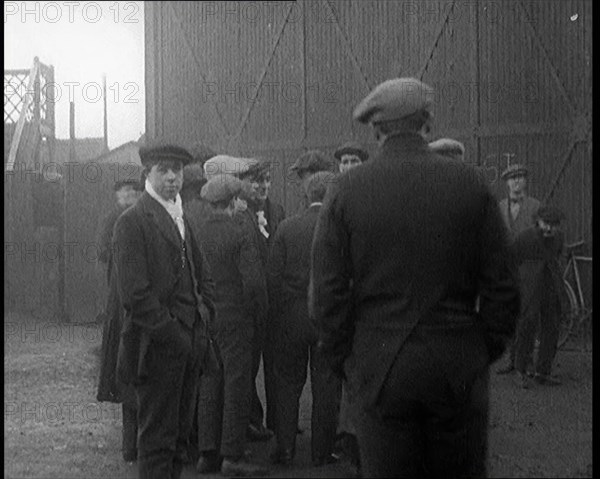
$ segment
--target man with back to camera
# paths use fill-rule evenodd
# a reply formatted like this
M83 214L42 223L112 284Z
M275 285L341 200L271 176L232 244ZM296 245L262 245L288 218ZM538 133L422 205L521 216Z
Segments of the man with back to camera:
M182 185L183 167L193 159L184 148L169 144L158 143L140 148L140 157L146 173L145 190L138 202L119 217L115 226L113 242L118 289L126 313L121 337L117 368L120 380L134 386L138 412L138 465L140 478L178 479L181 474L192 423L198 379L202 371L212 366L209 341L208 326L214 319L214 284L205 258L183 213L179 193Z
M273 367L275 391L275 428L277 443L272 459L275 463L291 466L295 455L297 427L299 416L299 402L306 380L308 363L310 368L312 399L311 433L311 454L313 465L318 466L333 462L332 452L334 447L341 386L340 382L319 350L317 331L308 316L307 299L310 268L310 253L314 229L321 204L328 185L335 180L335 173L322 171L309 176L304 183L306 194L310 201L310 207L302 213L286 219L280 225L275 235L268 262L268 278L273 349Z
M300 181L300 191L302 196L302 200L298 207L298 213L302 212L308 207L309 202L305 194L305 189L303 185L304 181L311 175L320 171L333 171L333 165L319 150L309 150L298 157L289 169L292 174L297 176Z
M502 199L499 203L500 210L506 225L509 231L509 237L512 241L522 232L535 225L534 219L540 206L540 201L528 195L528 169L519 164L513 164L508 166L502 174L501 177L506 183L508 190L507 198ZM508 349L508 357L504 365L495 372L500 375L509 374L515 371L515 349L516 339L513 337Z
M359 412L357 430L363 477L417 477L424 475L447 477L486 477L489 364L498 359L514 329L519 306L516 266L509 253L506 231L493 195L471 166L449 161L430 151L422 133L430 128L433 89L413 78L400 78L381 83L355 108L354 119L371 124L380 147L379 153L360 169L360 175L342 175L329 187L317 223L313 245L310 302L311 313L321 326L324 351L329 352L333 369L346 376ZM345 357L347 341L351 342L351 356ZM476 296L480 296L479 312L475 311Z
M211 177L201 190L202 197L212 208L198 230L198 238L211 269L215 283L215 305L217 318L210 327L223 364L222 370L204 374L200 381L198 419L198 444L201 455L197 465L197 471L204 474L220 470L224 475L241 476L255 476L265 474L267 470L246 460L244 456L250 413L254 324L252 312L267 309L267 295L256 259L256 250L247 233L232 219L242 203L244 184L232 175L222 174Z

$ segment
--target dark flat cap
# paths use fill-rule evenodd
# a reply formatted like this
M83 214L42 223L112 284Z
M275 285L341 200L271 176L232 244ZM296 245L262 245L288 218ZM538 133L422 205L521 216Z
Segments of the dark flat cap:
M329 171L332 169L332 165L320 151L314 150L310 150L300 156L293 164L290 168L291 171L295 171L297 174L306 173L315 173L319 171Z
M163 145L159 144L155 145L143 146L139 148L139 153L142 165L153 164L160 161L178 161L182 162L183 166L193 161L193 157L191 155L185 148L170 144L165 144Z
M375 87L356 107L353 114L353 119L363 123L375 123L403 118L423 110L428 110L433 102L434 89L415 78L396 78L384 82Z
M517 164L513 164L508 166L501 175L501 180L507 180L514 177L521 176L528 176L528 170L523 165Z
M559 224L565 217L562 211L555 207L551 206L543 205L538 209L536 217L538 219L540 219L550 224Z
M142 181L141 180L131 179L124 179L126 180L121 180L116 182L113 187L113 190L116 191L120 190L122 188L127 186L131 186L135 189L139 191L143 190L144 186Z
M248 166L248 170L240 174L239 178L249 178L258 179L262 178L265 174L271 170L272 164L269 160L261 160L254 158L247 158Z
M217 174L210 179L201 189L201 197L205 200L211 203L220 202L222 201L227 202L242 193L243 183L241 180L229 174Z
M353 142L347 142L336 150L334 153L334 157L340 160L343 155L356 155L363 162L367 161L369 157L368 153L363 149L357 143Z

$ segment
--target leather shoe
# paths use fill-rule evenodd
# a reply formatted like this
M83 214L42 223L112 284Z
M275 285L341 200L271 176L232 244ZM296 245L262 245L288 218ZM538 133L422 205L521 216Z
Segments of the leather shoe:
M534 379L538 384L550 386L557 386L562 384L562 382L558 379L549 375L539 374L534 375Z
M250 441L267 441L271 439L274 434L271 430L267 428L262 425L258 427L250 423L247 430L247 436Z
M243 457L235 461L233 458L224 458L221 468L221 473L226 476L241 477L263 476L268 474L269 470L257 464L251 463L247 461Z
M220 463L220 459L216 451L202 452L196 466L197 472L201 474L214 473L219 471L221 465Z
M283 449L277 448L271 456L271 460L273 464L279 464L285 466L291 466L293 462L294 454L293 449Z

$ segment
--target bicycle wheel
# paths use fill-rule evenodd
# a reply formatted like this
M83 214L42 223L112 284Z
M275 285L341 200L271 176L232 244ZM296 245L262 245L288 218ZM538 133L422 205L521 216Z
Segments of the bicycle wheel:
M557 348L563 347L566 343L570 336L579 313L579 307L576 295L573 288L567 280L563 280L564 289L568 298L569 305L566 311L562 311L561 314L559 328L559 334L557 344Z

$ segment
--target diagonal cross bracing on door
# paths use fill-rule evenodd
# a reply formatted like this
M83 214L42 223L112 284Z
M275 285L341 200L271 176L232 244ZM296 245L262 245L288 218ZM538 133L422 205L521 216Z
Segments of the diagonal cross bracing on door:
M558 87L560 92L566 101L568 107L573 117L576 115L576 110L559 76L556 68L543 44L543 43L533 25L529 14L523 4L522 0L519 0L518 4L526 18L524 22L527 26L533 39L542 53L542 56L549 66L551 75Z
M434 54L436 50L450 16L455 7L456 1L454 0L445 17L441 24L432 44L431 48L429 49L429 53L426 58L425 62L419 71L417 78L420 80L422 80L425 73Z
M269 55L268 56L257 83L257 97L265 77L283 34L293 7L294 3L290 3L278 34L275 38ZM255 98L254 101L250 102L243 115L239 126L234 138L239 138L246 124L255 103Z
M333 22L335 25L338 32L342 39L347 51L348 55L352 61L355 68L360 72L362 80L367 88L367 92L371 90L371 85L370 85L366 75L362 69L352 49L349 41L347 36L342 29L340 25L339 19L336 14L335 10L331 4L330 0L326 0L326 3L335 21Z
M188 37L185 33L182 23L174 7L173 2L164 2L169 5L173 18L176 22L178 31L181 32L181 35L187 48L190 52L195 63L198 71L203 81L203 82L207 83L207 80L203 72L202 65L197 55L195 50L190 43ZM215 102L213 104L216 112L220 123L227 136L231 135L230 134L222 115Z

